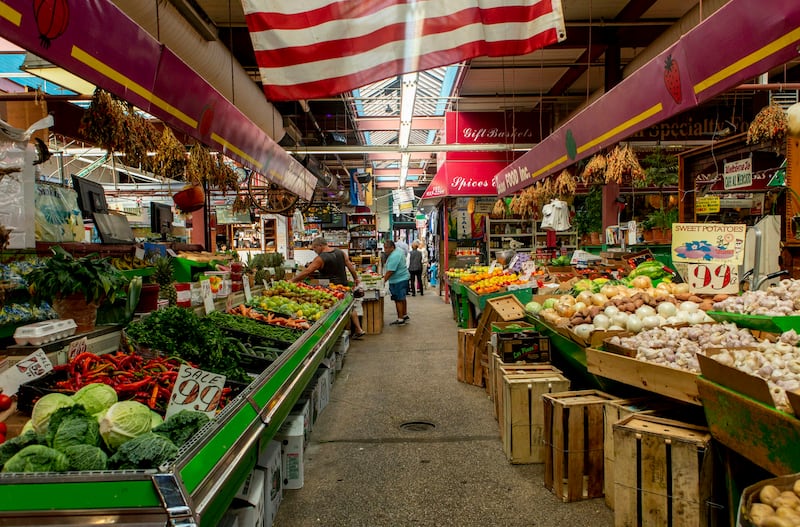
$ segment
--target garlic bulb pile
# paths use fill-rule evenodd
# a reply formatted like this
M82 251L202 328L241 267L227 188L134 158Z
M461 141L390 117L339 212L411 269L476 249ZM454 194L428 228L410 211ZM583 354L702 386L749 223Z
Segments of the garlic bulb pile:
M699 373L699 366L696 355L708 347L720 348L718 347L737 348L755 346L758 342L749 330L737 328L734 323L718 323L679 327L659 327L646 330L631 336L614 336L608 341L617 346L636 350L636 359L676 369Z
M784 391L800 389L800 349L796 345L800 339L796 331L792 330L783 334L778 342L762 341L757 343L754 349L724 349L711 357L722 364L738 369L744 372L764 379L769 386L776 408L786 411L790 408Z
M732 313L773 316L800 315L800 280L785 279L770 287L765 291L748 291L739 296L733 296L719 302L714 303L713 310Z

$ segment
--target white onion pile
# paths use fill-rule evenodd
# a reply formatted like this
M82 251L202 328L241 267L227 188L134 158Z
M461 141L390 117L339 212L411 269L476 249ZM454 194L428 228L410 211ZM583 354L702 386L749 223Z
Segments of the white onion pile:
M719 348L738 348L755 346L759 341L746 329L741 329L731 322L679 327L661 327L649 329L632 336L613 336L608 342L621 347L636 350L636 359L699 374L699 366L696 355L708 347Z
M800 315L800 280L785 279L770 287L765 291L748 291L739 296L733 296L719 302L714 303L713 310L741 314L775 316Z

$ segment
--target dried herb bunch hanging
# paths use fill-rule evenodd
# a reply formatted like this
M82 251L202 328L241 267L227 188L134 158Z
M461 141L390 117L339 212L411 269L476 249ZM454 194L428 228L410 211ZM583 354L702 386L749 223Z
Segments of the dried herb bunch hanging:
M505 217L506 213L506 204L504 198L499 198L495 203L492 210L491 217L501 219Z
M209 179L210 175L215 169L216 162L206 147L200 143L195 143L192 147L190 151L185 173L185 180L192 185L200 186L205 180Z
M217 155L215 160L213 169L209 174L208 182L210 186L223 192L223 195L230 190L239 193L239 187L238 176L230 166L224 162L221 155Z
M153 173L163 178L176 179L183 179L187 163L187 155L185 147L174 135L170 128L165 126L162 131L153 161Z
M110 152L122 151L122 146L126 140L127 131L125 127L126 121L126 108L124 103L107 92L96 87L89 107L82 117L79 133L90 142Z
M580 175L582 182L587 185L591 185L605 182L605 173L607 166L607 162L605 154L600 153L595 155L588 161Z
M632 183L645 180L646 175L644 170L641 166L636 155L628 145L617 146L607 155L607 165L605 175L605 183Z
M124 103L126 111L123 124L127 132L124 140L121 146L121 151L125 153L125 158L124 163L129 166L136 167L140 167L148 172L152 172L153 166L153 157L148 155L148 152L154 152L157 147L157 131L154 126L138 113L130 103Z
M569 171L565 169L557 177L554 184L554 188L559 197L566 197L575 193L577 186L575 179Z
M787 123L788 121L786 111L781 107L775 104L770 104L759 111L748 128L746 143L751 144L755 144L765 142L770 143L774 146L779 147L784 142L787 131Z
M252 208L253 204L252 198L247 194L243 194L239 193L236 197L232 205L232 212L237 213L249 211Z

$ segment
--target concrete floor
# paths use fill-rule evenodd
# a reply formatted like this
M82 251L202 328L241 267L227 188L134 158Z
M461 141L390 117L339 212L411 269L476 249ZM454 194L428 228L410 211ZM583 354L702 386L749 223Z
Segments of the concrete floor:
M303 489L286 491L274 526L279 527L312 526L359 526L368 527L396 526L613 527L613 512L604 504L603 498L564 504L543 486L544 465L511 465L505 457L490 399L484 389L456 381L457 331L450 306L431 290L423 296L408 297L410 324L399 327L385 325L383 333L352 342L342 370L334 383L330 403L316 422L305 455L305 483ZM399 426L406 421L426 421L436 424L430 431L406 431ZM395 318L394 303L385 299L385 324Z

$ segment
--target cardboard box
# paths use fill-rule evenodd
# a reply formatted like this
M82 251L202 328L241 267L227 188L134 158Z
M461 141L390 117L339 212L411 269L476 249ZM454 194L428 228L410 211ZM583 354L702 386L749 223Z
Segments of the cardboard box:
M263 527L264 523L264 491L265 475L263 470L256 468L249 474L236 495L229 510L237 516L239 527Z
M283 489L299 489L303 487L304 479L304 443L305 442L303 416L301 415L289 415L275 436L275 440L280 441L281 445L283 484Z
M307 444L309 436L313 428L313 424L312 419L315 414L312 408L312 403L311 399L305 398L300 398L290 412L290 415L298 415L303 416L305 444Z
M504 363L513 363L519 361L534 363L542 363L549 362L551 358L550 338L535 331L520 331L512 334L507 333L493 334L492 337L494 346Z
M264 527L271 527L277 514L279 506L283 497L283 477L282 466L281 445L278 441L270 440L267 445L261 452L257 461L256 468L262 469L265 475L264 492Z
M330 400L330 397L332 385L332 371L327 368L320 368L320 374L317 380L317 389L316 393L317 397L315 401L317 415L319 415L327 406Z

